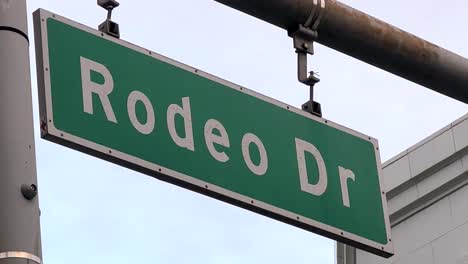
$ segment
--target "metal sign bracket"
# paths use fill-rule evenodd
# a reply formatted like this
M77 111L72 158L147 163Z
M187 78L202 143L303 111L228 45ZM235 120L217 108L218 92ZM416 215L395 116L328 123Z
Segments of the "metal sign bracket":
M120 35L119 24L111 20L112 14L113 9L119 6L120 5L117 1L113 0L97 0L97 4L108 11L107 15L107 19L101 24L99 25L98 30L104 33L114 37L116 38L120 38Z
M290 35L293 39L294 45L295 50L298 55L298 78L300 82L304 84L309 86L310 92L309 101L302 105L302 110L303 110L319 117L322 117L321 104L315 101L314 100L314 87L320 80L316 72L307 70L307 54L314 55L314 50L313 43L315 39L317 39L318 35L317 31L313 30L301 25L300 24L297 31L291 33Z

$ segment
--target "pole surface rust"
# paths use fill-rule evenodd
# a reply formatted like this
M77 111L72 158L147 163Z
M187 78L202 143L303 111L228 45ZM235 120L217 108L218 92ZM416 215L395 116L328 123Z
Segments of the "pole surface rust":
M0 264L27 264L40 263L42 258L38 199L36 193L37 180L34 136L30 68L26 0L0 0L0 153Z
M316 25L315 29L318 33L317 42L406 79L468 104L468 59L447 50L339 2L335 0L230 0L214 0L292 32L300 25L307 24L312 19L311 27Z

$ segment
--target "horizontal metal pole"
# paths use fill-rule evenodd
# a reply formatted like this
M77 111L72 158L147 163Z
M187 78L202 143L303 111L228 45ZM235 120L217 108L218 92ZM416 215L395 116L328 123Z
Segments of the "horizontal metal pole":
M315 41L329 47L421 85L440 93L468 104L468 60L456 54L366 14L334 0L218 0L214 0L292 32L301 24L316 29L319 35Z

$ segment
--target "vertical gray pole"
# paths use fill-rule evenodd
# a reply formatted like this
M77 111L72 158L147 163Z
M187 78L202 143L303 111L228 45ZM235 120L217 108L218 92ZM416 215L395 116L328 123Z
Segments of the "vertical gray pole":
M336 242L336 264L356 264L356 249L353 247L343 244L339 242Z
M339 242L336 242L335 245L335 264L345 264L345 262L344 249L345 245Z
M38 199L35 195L34 188L37 184L32 104L29 52L26 0L0 0L0 264L30 264L41 263L42 256L41 247Z

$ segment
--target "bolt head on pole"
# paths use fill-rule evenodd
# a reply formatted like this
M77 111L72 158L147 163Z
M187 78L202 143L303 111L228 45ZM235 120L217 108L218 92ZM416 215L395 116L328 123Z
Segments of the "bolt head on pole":
M37 195L38 191L36 185L32 184L31 185L23 184L21 187L21 193L22 193L24 198L28 200L33 200Z

